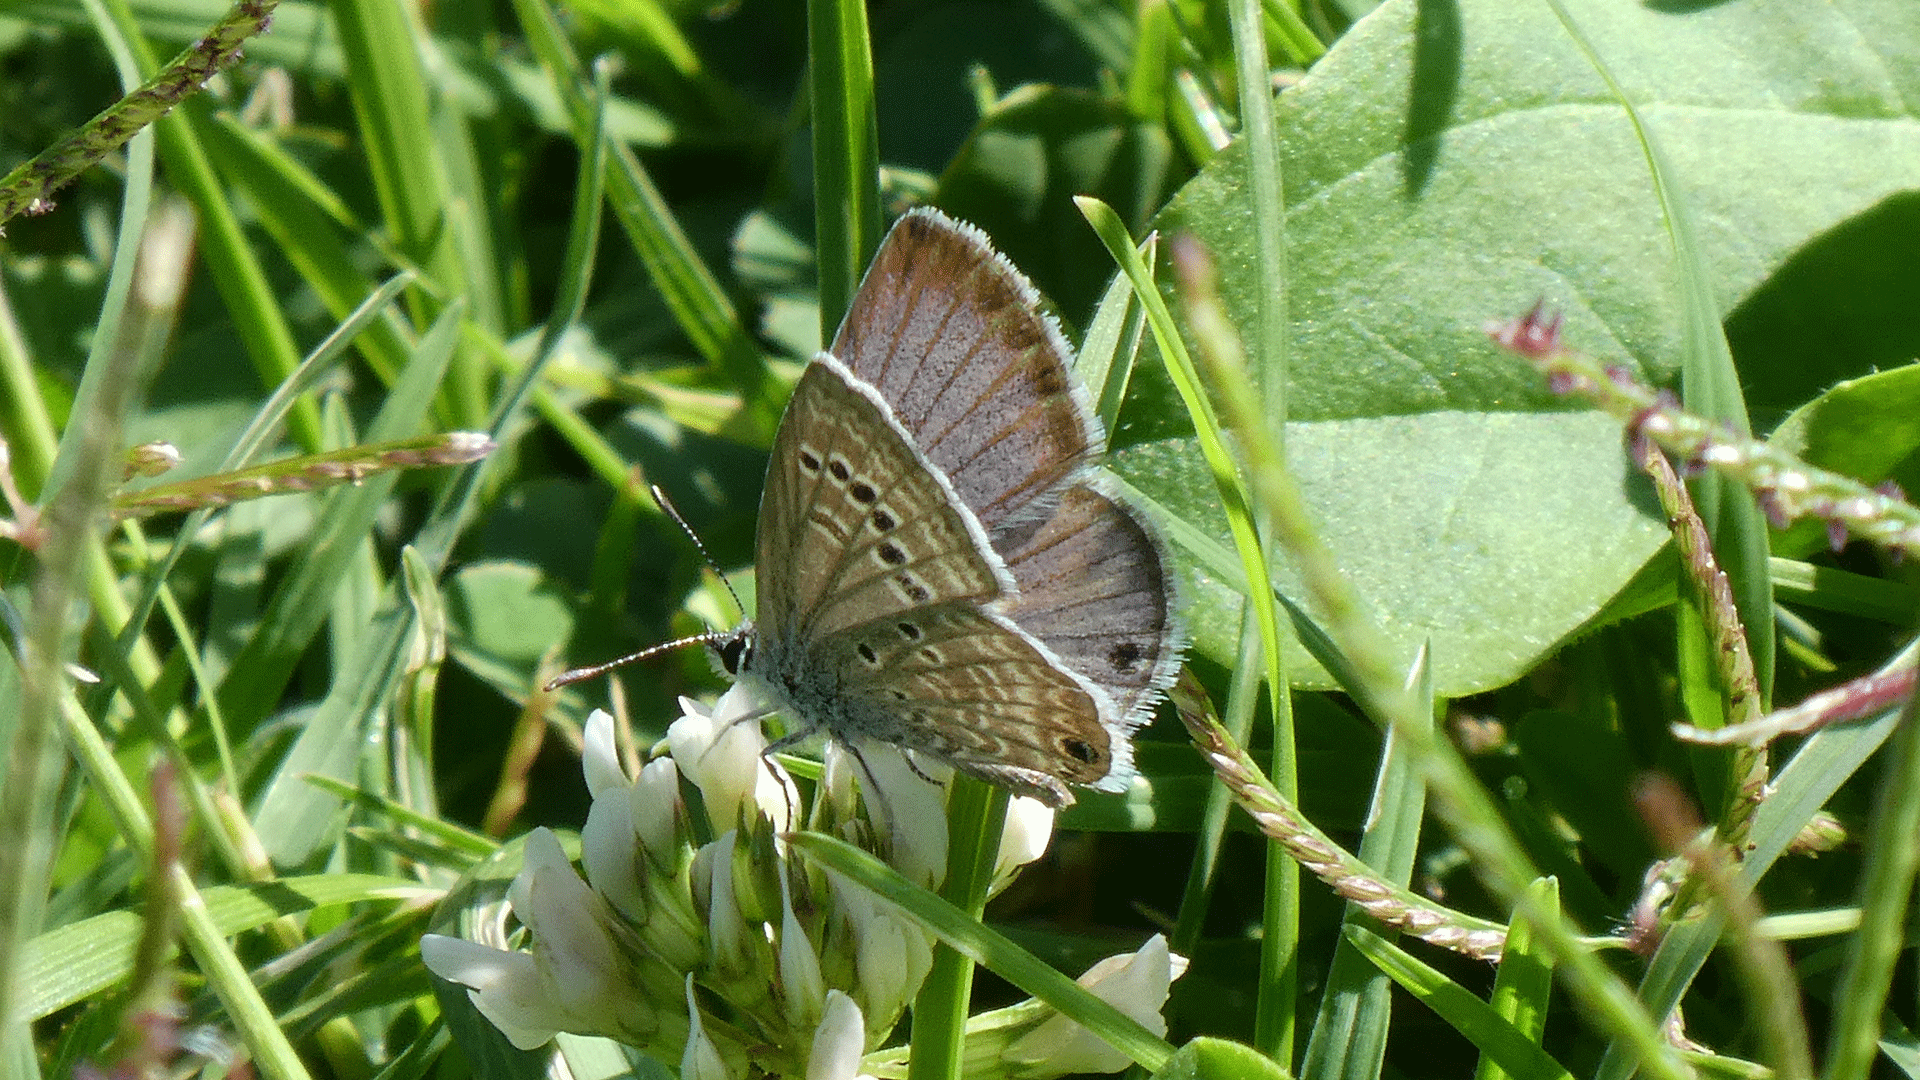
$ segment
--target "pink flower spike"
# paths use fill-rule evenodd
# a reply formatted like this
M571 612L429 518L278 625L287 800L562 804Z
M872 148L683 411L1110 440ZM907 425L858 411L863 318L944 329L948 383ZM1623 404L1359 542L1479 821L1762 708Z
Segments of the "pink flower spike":
M1756 501L1772 528L1776 530L1784 530L1791 524L1792 518L1780 501L1772 491L1756 491Z
M1849 539L1849 533L1844 523L1838 520L1829 520L1827 527L1827 536L1830 549L1837 554L1844 549Z
M1893 499L1907 501L1906 493L1897 481L1888 479L1875 486L1873 490L1878 494Z
M1523 316L1508 324L1488 326L1488 333L1497 343L1528 358L1539 359L1558 351L1562 314L1556 311L1549 313L1543 297Z

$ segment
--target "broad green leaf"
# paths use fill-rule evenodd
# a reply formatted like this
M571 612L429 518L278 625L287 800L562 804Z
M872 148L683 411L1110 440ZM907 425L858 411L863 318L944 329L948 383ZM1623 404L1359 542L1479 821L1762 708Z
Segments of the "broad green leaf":
M1486 341L1484 323L1517 315L1539 298L1565 311L1568 344L1657 384L1671 385L1683 345L1671 251L1642 150L1625 115L1546 6L1463 0L1453 48L1421 43L1413 0L1393 0L1367 16L1278 105L1278 135L1288 187L1293 348L1287 443L1304 486L1344 566L1408 650L1431 638L1438 692L1453 696L1509 682L1596 613L1658 549L1665 529L1633 493L1616 429L1553 399L1532 371ZM1920 182L1920 129L1908 112L1918 28L1895 0L1868 0L1813 9L1785 0L1686 9L1593 1L1573 12L1659 137L1700 223L1712 287L1726 311L1744 302L1800 249ZM1162 229L1192 231L1215 250L1225 299L1246 334L1255 328L1243 151L1233 147L1209 165L1160 218ZM1181 440L1121 455L1117 468L1154 497L1185 512L1198 466ZM1829 380L1859 373L1855 357L1808 353L1795 365L1746 366L1741 374L1754 401L1777 402L1813 368ZM1185 437L1148 385L1116 442L1152 444ZM1224 657L1228 643L1201 633L1200 651ZM1204 604L1194 625L1232 624Z

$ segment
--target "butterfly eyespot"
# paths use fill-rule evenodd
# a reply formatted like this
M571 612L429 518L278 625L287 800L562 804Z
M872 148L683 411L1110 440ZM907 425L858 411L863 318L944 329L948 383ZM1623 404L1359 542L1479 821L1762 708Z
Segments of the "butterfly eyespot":
M867 664L872 665L877 663L877 655L871 647L864 642L856 645L856 650L860 656Z
M882 561L890 565L897 566L904 564L907 560L907 555L898 545L891 542L882 543L876 550L879 557Z
M920 627L913 623L903 621L896 624L901 636L908 641L917 641L922 638L923 632Z
M801 449L798 454L798 458L804 470L810 473L817 474L821 467L820 459L813 453L805 449Z
M941 653L937 650L931 647L925 647L920 652L921 657L929 663L936 665L943 663L944 659Z
M1052 396L1068 392L1068 386L1061 377L1065 370L1052 364L1040 361L1036 352L1036 360L1031 371L1035 391L1044 396Z
M836 481L845 482L851 477L851 470L845 461L837 457L830 457L827 464L827 471Z
M1109 651L1107 659L1111 666L1119 673L1132 673L1137 667L1144 654L1144 650L1140 644L1131 641L1118 643Z
M901 588L908 599L916 603L924 603L930 599L931 595L928 589L911 575L902 573L895 578L896 582Z
M857 481L850 486L849 493L854 500L862 504L869 505L876 501L877 493L873 487L862 481Z
M875 509L870 516L870 521L877 530L884 532L892 530L897 524L896 519L887 511L883 509Z
M896 690L890 691L895 699L903 702L908 700L908 696L904 691Z
M1061 740L1060 747L1067 755L1085 764L1091 764L1097 761L1099 757L1098 752L1089 744L1082 740L1069 738Z

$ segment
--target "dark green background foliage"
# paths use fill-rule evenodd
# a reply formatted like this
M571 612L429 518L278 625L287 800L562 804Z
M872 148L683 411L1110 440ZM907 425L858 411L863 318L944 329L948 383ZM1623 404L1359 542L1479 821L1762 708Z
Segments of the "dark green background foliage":
M569 262L580 144L515 6L446 3L386 25L366 7L284 2L244 60L168 121L191 133L298 349L312 348L399 265L426 279L324 379L267 458L355 443L397 399L417 403L400 434L483 428L575 274L592 284L525 414L504 430L440 582L448 654L432 696L363 661L385 619L410 607L398 567L452 480L444 469L406 473L393 488L286 495L221 511L166 579L194 642L160 618L147 627L149 693L203 779L226 781L280 872L397 871L385 812L341 807L303 777L324 774L471 828L502 795L502 761L540 664L590 663L735 617L685 537L625 477L660 484L746 595L769 421L820 335L805 7L792 2L576 4L558 12L576 56L609 59L608 137L641 162L735 320L731 337L698 327L625 222L609 213L591 266ZM1114 266L1072 199L1097 195L1134 231L1195 234L1220 264L1222 300L1257 359L1284 358L1289 460L1327 542L1389 641L1409 657L1422 645L1450 732L1479 731L1470 761L1574 920L1597 935L1625 920L1656 850L1630 798L1646 770L1673 776L1713 819L1726 795L1725 758L1676 744L1667 731L1702 676L1675 659L1676 566L1653 492L1624 455L1618 422L1560 397L1483 332L1541 300L1566 314L1565 342L1650 384L1676 387L1690 347L1673 230L1623 106L1547 4L1504 0L1309 1L1300 18L1331 47L1322 57L1269 20L1288 249L1289 344L1262 340L1247 146L1210 144L1203 122L1238 126L1234 55L1221 5L1051 0L889 0L869 8L883 207L930 203L981 226L1048 296L1074 342L1094 319ZM1756 430L1822 467L1920 492L1920 262L1920 6L1905 0L1590 1L1572 14L1664 150ZM1170 1008L1171 1039L1253 1037L1264 853L1237 811L1210 894L1183 892L1211 777L1169 715L1143 736L1147 802L1091 795L1064 818L1053 849L988 917L1070 972L1210 904ZM49 215L8 221L0 268L22 346L0 418L30 499L47 479L28 396L63 430L100 320L129 158L88 171ZM1195 669L1220 701L1241 657L1241 576L1216 488L1149 334L1113 433L1111 467L1170 521ZM1859 544L1834 554L1817 522L1774 534L1781 704L1886 663L1915 614L1914 568ZM209 233L174 334L124 438L177 443L186 477L213 470L278 382ZM88 10L63 0L24 0L0 13L0 165L11 169L112 101L120 78ZM309 1050L322 1019L353 1016L363 1065L381 1066L422 1030L419 916L372 909L330 956L353 971L405 973L333 998L311 973L274 980L270 998ZM1350 847L1365 823L1383 741L1322 667L1291 643L1304 812ZM140 869L84 781L63 800L49 929L132 906ZM608 691L596 680L557 702L506 831L582 822L577 723ZM718 679L691 649L618 674L643 746ZM1852 905L1862 847L1781 861L1759 889L1768 909L1802 912ZM1420 1004L1398 997L1384 1070L1407 1076L1463 1075L1474 1046ZM1716 960L1685 999L1689 1035L1737 1059L1761 1056L1746 997ZM35 1030L49 1064L104 1053L115 960ZM1507 920L1445 828L1424 832L1412 886L1486 919ZM1307 880L1298 963L1303 1048L1341 939L1340 902ZM418 115L337 27L343 17L405 29L424 60ZM215 2L142 0L131 16L161 55L190 43L223 13ZM1818 1052L1845 936L1793 947ZM1542 1045L1575 1075L1594 1074L1606 1044L1557 999ZM452 309L450 376L414 399L397 387L434 319ZM86 705L133 771L154 754L152 739L103 691ZM1857 840L1871 822L1877 773L1869 764L1826 805ZM0 585L24 609L34 559L0 543ZM440 171L432 191L381 172L412 144ZM1417 946L1424 959L1484 996L1491 968ZM1170 1068L1221 1076L1239 1050L1198 1044ZM237 771L221 778L205 698L223 703ZM120 533L109 547L131 597L149 555ZM192 190L163 132L159 187ZM216 1001L190 977L183 992L196 1021L215 1016ZM414 852L443 887L466 862ZM170 516L144 526L153 550L175 542ZM1912 1025L1910 964L1890 999ZM97 622L82 661L102 669L107 639ZM246 960L267 962L276 946L241 938ZM316 1075L363 1075L310 1052ZM1284 559L1275 581L1298 597L1299 577ZM204 686L178 650L200 649Z

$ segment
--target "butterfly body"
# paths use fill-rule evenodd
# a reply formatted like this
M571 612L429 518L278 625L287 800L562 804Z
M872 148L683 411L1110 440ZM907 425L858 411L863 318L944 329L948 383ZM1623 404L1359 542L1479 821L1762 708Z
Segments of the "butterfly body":
M1132 777L1130 733L1145 721L1178 660L1171 591L1160 546L1147 524L1092 473L1102 438L1066 366L1067 349L1027 282L974 231L930 211L915 211L888 235L830 352L816 355L798 383L776 436L761 504L757 554L758 593L754 621L712 642L723 666L794 723L787 743L821 730L843 741L867 737L938 757L965 772L1061 807L1074 801L1067 784L1119 791Z

